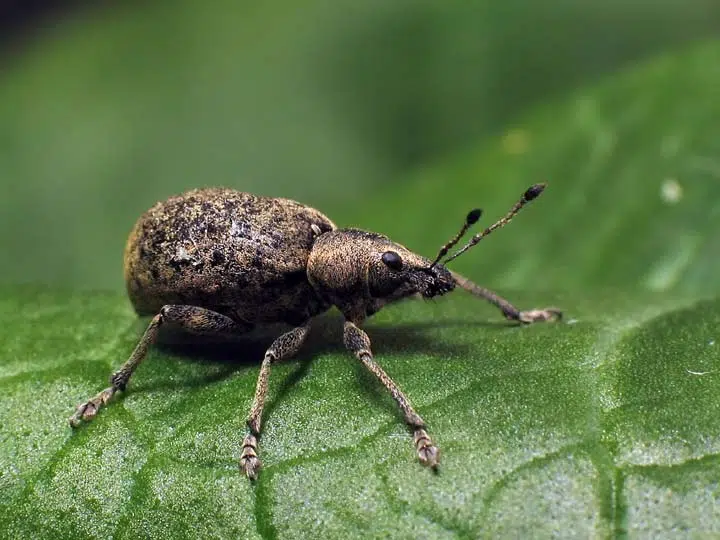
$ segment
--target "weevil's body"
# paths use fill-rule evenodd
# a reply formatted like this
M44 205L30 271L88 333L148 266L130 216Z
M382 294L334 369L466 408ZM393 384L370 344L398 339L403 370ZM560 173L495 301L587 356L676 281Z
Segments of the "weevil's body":
M371 273L386 270L384 265L378 269L372 263L388 250L396 250L405 262L420 267L429 267L430 261L413 253L382 235L355 229L337 230L333 222L317 210L288 199L264 197L232 190L211 188L191 191L156 204L139 219L129 236L125 252L125 280L131 302L139 315L153 315L166 305L184 305L205 308L224 315L249 330L258 325L270 323L284 323L297 326L335 305L346 315L368 317L389 302L424 291L417 287L402 287L385 275L373 280ZM453 289L455 281L439 264L433 272L445 278L440 294Z
M437 264L479 218L480 210L470 212L461 231L442 248L433 262L379 234L353 229L339 229L319 211L287 199L261 197L228 189L200 189L157 203L138 220L127 242L124 265L126 284L131 302L140 315L155 315L131 356L111 378L111 386L79 406L69 422L74 427L93 418L115 393L124 389L164 324L173 324L190 333L204 335L239 335L264 324L285 323L294 327L275 340L263 358L240 460L241 469L252 479L256 478L260 467L257 445L271 364L294 355L308 336L312 318L335 305L345 317L343 337L346 347L373 373L398 403L407 424L412 428L419 461L435 468L440 454L425 430L425 423L398 387L374 360L369 337L360 327L363 321L387 304L411 296L430 298L448 293L458 286L498 306L507 318L525 323L556 318L561 313L554 309L520 311L500 297ZM471 239L467 245L445 261L452 260L494 230L509 222L520 209L542 191L543 184L529 188L507 216Z
M125 277L129 298L140 315L154 315L165 305L186 305L206 308L222 314L249 328L259 324L281 322L296 326L329 308L314 291L307 278L307 263L318 230L322 233L335 229L335 224L318 211L288 199L261 197L228 189L206 189L192 191L156 204L139 219L128 238L125 254Z

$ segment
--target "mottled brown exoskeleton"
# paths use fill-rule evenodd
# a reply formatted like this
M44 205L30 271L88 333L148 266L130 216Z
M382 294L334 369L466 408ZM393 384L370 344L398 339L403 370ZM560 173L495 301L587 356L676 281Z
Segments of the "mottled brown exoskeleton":
M423 464L436 468L440 453L427 433L425 423L396 384L374 360L368 335L360 327L364 320L387 304L412 296L431 298L446 294L458 286L499 307L506 318L523 323L550 320L561 316L557 309L521 311L496 294L447 269L440 261L480 216L480 210L470 211L460 232L442 248L433 262L378 234L355 229L339 229L319 211L287 199L262 197L227 189L199 189L156 204L139 219L129 237L125 251L124 270L129 297L138 314L154 316L130 358L111 377L109 387L79 406L69 421L73 427L91 419L119 391L124 389L163 325L172 325L194 335L237 335L271 323L285 323L293 328L276 339L264 355L241 452L240 467L249 478L256 479L261 463L256 452L271 365L295 354L307 337L312 318L335 305L344 316L344 344L380 380L398 404L413 433L417 455ZM473 237L467 245L445 261L450 261L511 220L524 205L542 192L544 184L531 186L503 219Z

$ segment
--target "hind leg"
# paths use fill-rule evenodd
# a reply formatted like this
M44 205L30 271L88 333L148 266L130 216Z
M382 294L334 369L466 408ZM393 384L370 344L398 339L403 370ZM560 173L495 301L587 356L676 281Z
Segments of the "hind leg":
M148 349L156 340L161 326L171 323L190 333L205 335L239 334L247 330L247 327L219 313L200 307L184 305L165 305L151 321L139 342L127 361L110 378L111 385L87 401L77 406L76 412L70 417L69 422L72 427L76 427L83 421L89 421L93 419L101 408L119 391L124 391L133 373L146 356Z

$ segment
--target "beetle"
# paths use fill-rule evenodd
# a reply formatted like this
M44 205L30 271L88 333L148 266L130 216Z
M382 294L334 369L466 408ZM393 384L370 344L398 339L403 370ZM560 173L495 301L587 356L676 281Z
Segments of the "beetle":
M506 318L521 323L559 319L562 313L554 308L520 311L505 299L446 268L446 264L510 221L529 202L542 193L545 183L529 187L507 215L472 238L462 249L440 262L481 216L480 209L469 212L460 231L443 246L432 262L383 235L353 228L339 229L329 218L313 208L288 199L264 197L225 188L206 188L193 190L158 203L141 216L130 233L124 253L124 274L129 298L138 315L153 317L129 359L110 378L110 386L80 405L68 421L73 428L94 418L116 393L125 390L129 380L157 338L162 326L176 327L192 335L233 336L274 323L283 323L292 328L275 339L264 355L242 445L239 468L252 480L256 479L262 464L258 456L258 442L271 365L294 355L306 339L313 318L335 305L344 317L343 341L347 349L368 369L393 396L412 432L417 455L422 464L436 469L439 462L439 451L426 431L426 424L400 389L374 359L368 335L361 328L363 321L386 305L408 297L434 298L451 292L457 286L497 306Z

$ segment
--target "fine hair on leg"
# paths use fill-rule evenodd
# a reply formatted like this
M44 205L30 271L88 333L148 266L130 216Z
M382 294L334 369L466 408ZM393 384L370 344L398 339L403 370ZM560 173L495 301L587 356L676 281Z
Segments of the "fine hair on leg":
M485 300L499 308L506 319L526 323L555 320L562 319L562 311L556 308L551 307L542 309L535 309L523 311L516 308L512 303L489 289L480 286L456 272L450 271L457 285L474 296Z
M77 407L75 413L70 417L69 422L72 427L77 427L84 421L89 421L93 419L101 408L106 405L118 391L124 391L134 372L146 356L149 348L157 339L161 326L170 323L189 333L207 335L216 335L241 333L247 328L219 313L200 307L185 305L166 305L154 316L134 350L128 359L110 378L111 385Z
M421 463L432 468L437 468L439 461L439 450L434 444L425 429L425 422L414 409L408 399L395 383L375 361L372 354L370 340L367 334L353 322L347 320L344 325L344 344L382 384L387 389L402 411L405 421L413 430L413 437L418 457Z
M262 421L262 414L267 394L270 368L273 363L292 357L296 354L306 339L310 329L310 321L289 331L277 338L267 350L263 360L257 382L255 394L249 415L247 420L248 432L244 438L240 460L240 467L249 479L256 480L262 464L258 456L258 438L260 434Z

